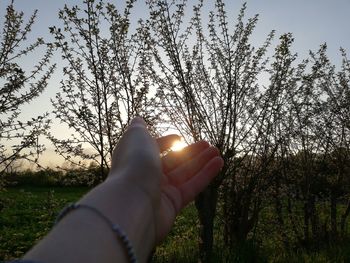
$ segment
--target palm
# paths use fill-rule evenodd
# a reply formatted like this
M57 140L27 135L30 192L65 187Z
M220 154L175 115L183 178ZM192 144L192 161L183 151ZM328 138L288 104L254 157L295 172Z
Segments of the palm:
M210 147L207 142L202 141L191 145L178 152L171 152L161 158L164 177L163 175L161 185L160 208L157 217L157 240L161 241L170 230L179 211L190 202L194 200L195 196L201 192L210 182L219 171L223 163L218 150L214 147ZM171 135L157 139L161 152L170 147L168 145L174 141L174 137Z

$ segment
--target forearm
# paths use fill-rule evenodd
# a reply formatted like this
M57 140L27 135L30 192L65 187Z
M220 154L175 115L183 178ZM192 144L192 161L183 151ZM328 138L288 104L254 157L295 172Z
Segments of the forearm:
M81 208L73 211L68 214L61 221L40 244L33 248L25 257L27 259L34 259L45 262L128 262L126 251L123 243L117 237L108 224L96 214L86 209ZM133 245L137 256L140 262L145 262L154 245L155 232L154 227L153 209L150 202L145 193L134 187L129 187L119 184L117 180L111 179L103 183L88 193L79 203L88 205L96 208L106 216L110 221L119 225L126 233Z

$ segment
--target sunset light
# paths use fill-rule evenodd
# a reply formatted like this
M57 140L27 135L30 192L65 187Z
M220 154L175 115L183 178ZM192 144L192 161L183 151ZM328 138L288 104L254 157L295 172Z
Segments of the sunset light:
M180 151L185 147L188 145L184 142L185 141L179 140L177 142L176 140L171 148L172 151Z
M146 262L150 259L157 262L276 262L350 262L350 29L350 0L249 1L245 0L65 0L59 1L37 0L0 0L0 223L0 262L116 262ZM49 224L57 212L56 224Z

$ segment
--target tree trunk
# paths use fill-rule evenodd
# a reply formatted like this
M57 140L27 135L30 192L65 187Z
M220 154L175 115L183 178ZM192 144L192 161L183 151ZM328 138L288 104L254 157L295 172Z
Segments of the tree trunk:
M312 234L313 242L318 245L321 240L320 239L320 222L318 213L316 207L316 202L315 197L313 194L310 198L309 205L310 218Z
M284 246L287 248L289 247L288 237L285 230L285 224L283 214L283 204L282 206L280 191L279 192L280 186L278 179L276 184L274 200L275 200L275 209L277 220L279 231L281 235Z
M305 201L304 204L304 227L303 225L304 231L304 239L305 245L307 245L309 241L309 221L310 217L309 208L309 201Z
M200 258L200 262L205 263L210 262L213 246L213 228L214 220L216 209L218 193L218 190L216 186L211 185L199 195L196 200L195 203L198 213L200 224L200 239L199 248Z
M346 210L345 211L341 218L341 234L344 235L345 235L345 228L346 220L348 216L350 213L350 199L349 199Z
M331 197L331 205L331 226L332 238L336 238L337 236L337 198L334 192L332 190Z
M229 198L230 192L228 183L224 183L223 186L222 190L223 198L223 219L224 221L223 238L225 246L228 246L230 241L231 222L230 209L231 205L232 207L232 203L230 199Z

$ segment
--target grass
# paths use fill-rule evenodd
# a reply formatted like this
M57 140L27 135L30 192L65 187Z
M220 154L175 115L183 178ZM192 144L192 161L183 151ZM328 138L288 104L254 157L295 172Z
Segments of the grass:
M0 261L19 258L46 234L51 228L56 215L66 204L77 200L88 191L88 187L34 187L24 186L20 187L10 188L5 192L0 193L0 215ZM342 242L315 250L308 251L301 249L286 251L278 240L278 229L275 229L267 210L261 219L266 228L261 234L266 238L257 244L251 240L230 251L220 244L221 239L218 230L215 237L217 246L213 250L213 262L272 262L289 262L293 263L304 262L350 262L350 240L343 240ZM194 205L190 205L179 214L172 230L164 242L156 249L152 262L158 263L167 262L175 262L194 263L198 262L198 241L199 223ZM215 228L220 228L218 221Z
M5 260L11 260L22 256L27 251L51 229L54 219L57 214L67 203L75 201L81 197L89 189L82 187L54 187L50 188L42 187L29 187L24 187L11 188L0 194L0 203L3 207L0 213L0 261Z
M158 246L152 262L182 262L187 263L194 262L198 262L198 227L198 221L194 205L190 205L181 212L176 221L174 226L168 236L162 244Z

